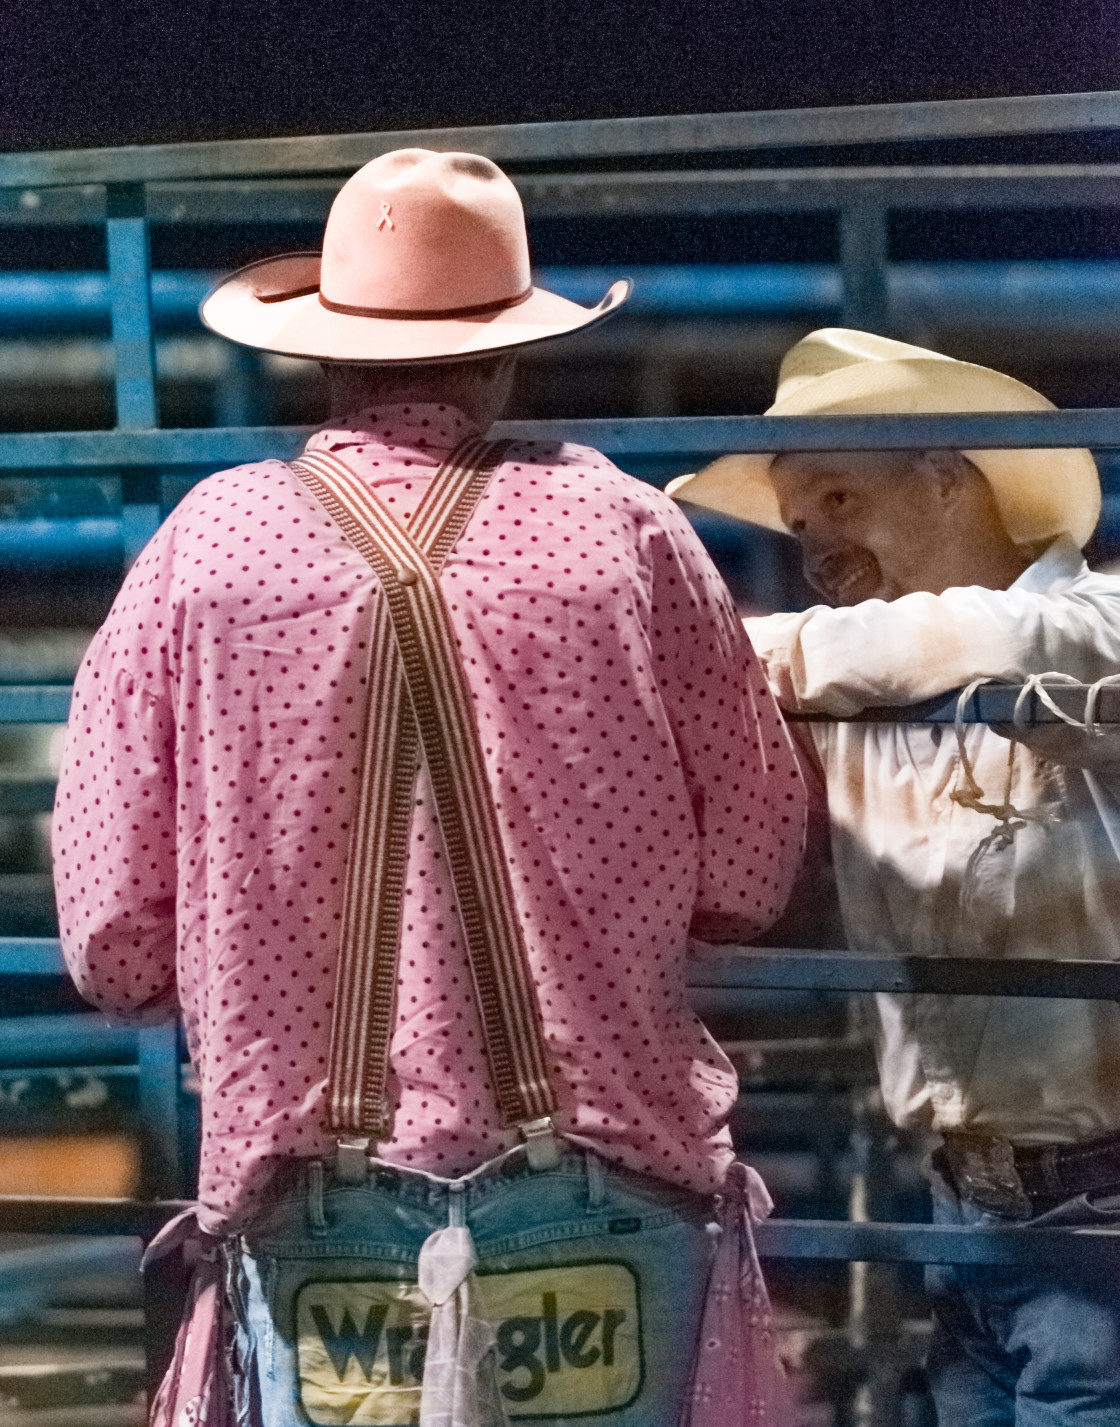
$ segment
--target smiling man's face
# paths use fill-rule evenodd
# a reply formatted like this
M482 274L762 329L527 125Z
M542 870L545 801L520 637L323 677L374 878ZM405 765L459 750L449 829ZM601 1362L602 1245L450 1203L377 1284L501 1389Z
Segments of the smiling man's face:
M845 453L786 453L775 458L769 470L785 523L801 544L805 577L831 604L852 605L868 599L892 600L920 590L938 594L953 585L981 584L1003 589L1030 563L1006 536L986 480L966 458L954 452L881 451Z

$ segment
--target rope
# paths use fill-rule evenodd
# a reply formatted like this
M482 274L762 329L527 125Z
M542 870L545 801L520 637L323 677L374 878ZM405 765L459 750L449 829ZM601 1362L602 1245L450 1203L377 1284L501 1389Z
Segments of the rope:
M954 727L962 773L966 786L955 790L951 795L952 801L962 807L994 818L999 822L1008 841L1020 827L1024 826L1031 815L1016 808L1010 799L1013 782L1016 740L1010 739L1005 792L1002 801L997 804L984 801L984 792L976 779L974 769L966 747L964 714L969 701L980 687L991 682L990 678L982 677L974 680L962 690L958 698L954 720ZM1016 717L1019 712L1019 701L1016 702Z
M1017 697L1013 712L1013 725L1017 733L1021 734L1026 726L1025 714L1026 702L1032 693L1038 697L1039 701L1067 725L1081 729L1086 727L1081 721L1063 711L1050 696L1043 681L1048 680L1057 685L1076 685L1080 682L1072 676L1056 672L1032 675L1024 683Z
M1048 687L1078 685L1082 682L1072 676L1056 671L1029 675L1016 697L1012 719L1014 734L1010 739L1006 787L1001 803L985 803L983 790L978 783L966 748L964 715L969 702L980 687L993 681L986 677L975 679L961 691L956 706L954 725L965 788L953 791L951 798L958 805L995 818L1009 835L1028 821L1048 821L1048 815L1039 811L1018 810L1011 801L1017 739L1025 733L1027 702L1032 694L1063 723L1084 732L1091 739L1105 734L1099 723L1098 709L1101 692L1106 686L1120 685L1120 674L1107 675L1094 682L1087 690L1084 718L1080 720L1061 709L1048 691Z
M1103 678L1095 682L1087 692L1084 725L1085 731L1091 737L1099 737L1104 735L1104 731L1099 725L1097 719L1097 705L1102 687L1120 685L1120 674L1114 674Z

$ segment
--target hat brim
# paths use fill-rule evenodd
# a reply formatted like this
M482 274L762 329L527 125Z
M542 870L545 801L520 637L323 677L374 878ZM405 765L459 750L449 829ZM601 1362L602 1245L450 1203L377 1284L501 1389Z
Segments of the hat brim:
M330 310L320 303L317 287L319 258L317 254L288 254L245 267L221 282L204 300L199 311L205 327L230 340L262 351L322 361L377 364L464 359L561 337L596 324L617 311L630 295L632 284L626 279L613 283L599 304L590 309L536 286L525 301L496 312L467 318L403 319L351 315ZM315 290L277 299L267 296L271 284L283 291L304 286L298 279L301 258Z
M666 493L674 498L785 534L791 534L781 516L778 499L768 472L774 453L733 453L721 457L695 473L676 477L665 486Z
M841 368L800 383L788 396L780 397L767 414L792 415L983 412L1054 409L1049 400L1013 378L989 369L932 355L927 358L872 362ZM968 450L963 452L988 480L1006 531L1017 544L1030 547L1066 532L1082 547L1089 539L1099 518L1101 499L1099 478L1092 454L1085 449ZM787 534L770 474L774 453L734 453L721 457L694 475L677 478L666 489L676 498Z
M1081 549L1090 539L1099 518L1101 500L1097 467L1090 452L1080 449L973 450L962 452L985 477L993 491L1005 527L1014 542L1028 547L1067 533ZM791 534L781 515L778 498L769 473L774 453L732 453L719 458L696 473L674 478L665 489L674 498L785 534Z

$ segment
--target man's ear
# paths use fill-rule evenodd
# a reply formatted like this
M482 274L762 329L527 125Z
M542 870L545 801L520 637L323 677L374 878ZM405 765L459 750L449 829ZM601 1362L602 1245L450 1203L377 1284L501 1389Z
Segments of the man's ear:
M945 506L956 504L976 479L983 481L983 477L973 464L960 451L946 450L930 450L923 453L923 464L933 478L935 492Z

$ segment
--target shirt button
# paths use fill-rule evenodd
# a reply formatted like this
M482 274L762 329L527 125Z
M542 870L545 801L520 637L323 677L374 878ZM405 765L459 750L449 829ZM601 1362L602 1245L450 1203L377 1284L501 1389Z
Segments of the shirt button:
M398 582L404 586L410 586L416 584L418 579L417 572L409 567L402 567L396 571Z

